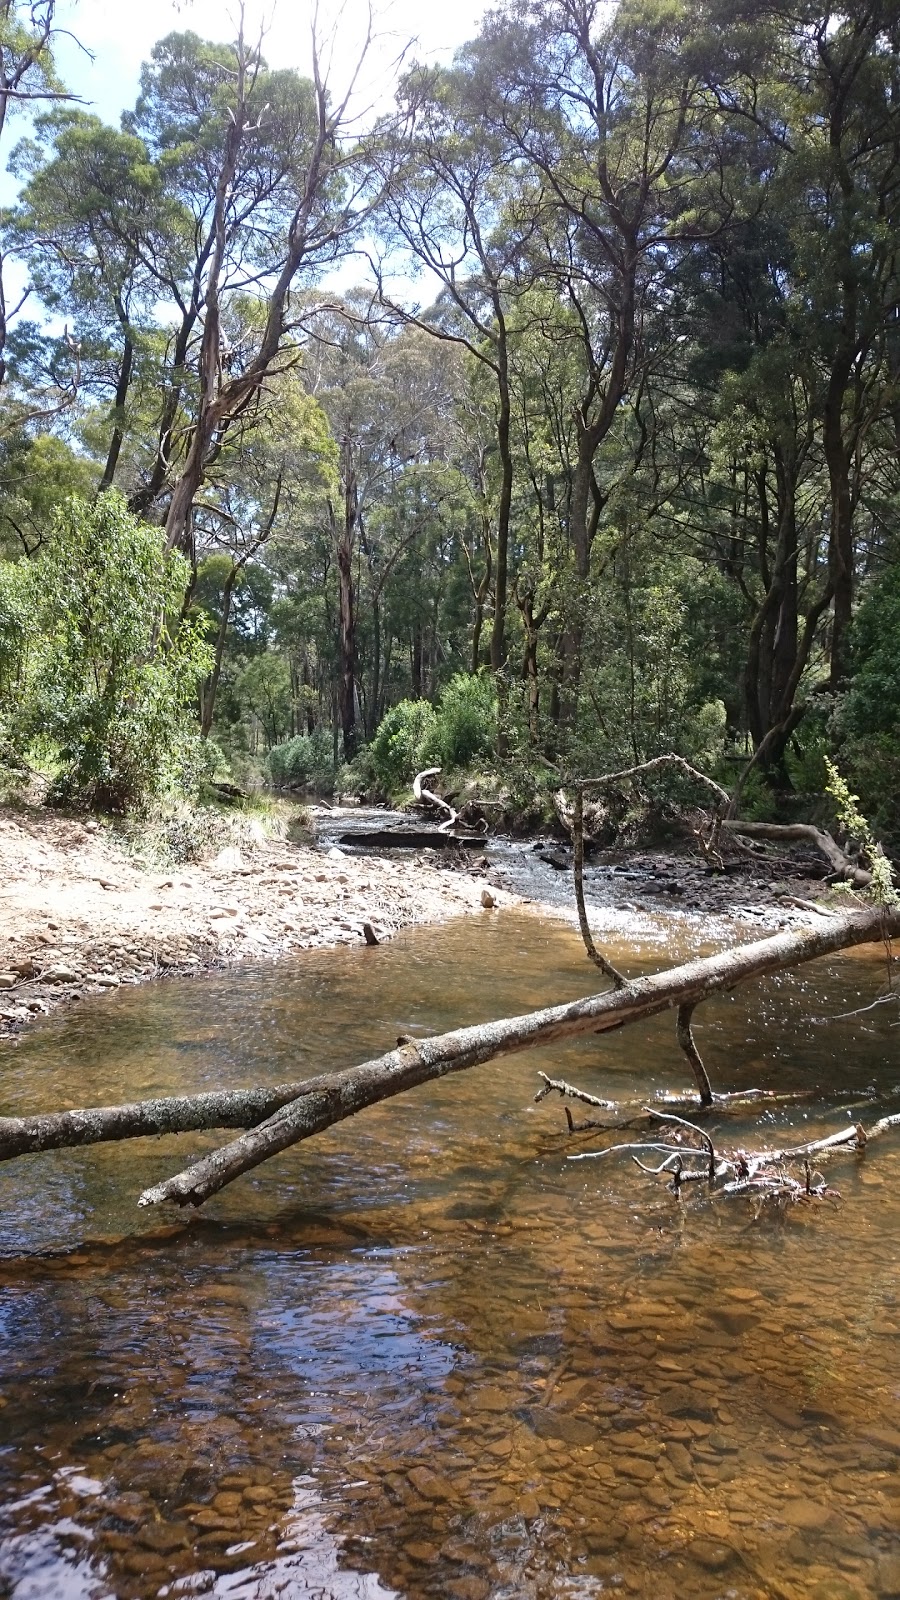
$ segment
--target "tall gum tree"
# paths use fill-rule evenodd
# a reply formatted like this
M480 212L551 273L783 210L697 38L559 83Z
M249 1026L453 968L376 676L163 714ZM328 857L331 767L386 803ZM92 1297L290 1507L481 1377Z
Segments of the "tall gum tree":
M541 227L533 234L541 250L540 271L571 308L578 334L582 388L573 412L576 440L568 507L570 543L576 584L570 625L562 639L569 719L574 716L592 549L603 510L603 493L597 474L597 456L614 429L619 410L641 382L648 358L645 336L648 314L660 308L676 243L717 227L728 204L714 162L699 157L720 122L697 71L682 60L688 17L679 8L619 7L613 17L595 0L538 0L538 4L500 10L463 57L477 83L489 124L512 158L524 164Z
M192 503L231 427L255 405L268 379L293 360L306 303L296 292L337 258L365 217L357 142L351 135L351 99L370 38L362 38L340 94L331 93L323 72L320 44L314 39L312 80L290 71L272 71L245 38L242 19L234 46L208 45L193 34L172 34L157 45L142 75L141 96L126 126L143 138L189 218L187 266L159 263L160 290L175 311L159 416L158 445L152 469L134 501L141 509L162 502L169 545L188 546ZM236 344L229 336L229 307L238 299L255 296L261 308Z

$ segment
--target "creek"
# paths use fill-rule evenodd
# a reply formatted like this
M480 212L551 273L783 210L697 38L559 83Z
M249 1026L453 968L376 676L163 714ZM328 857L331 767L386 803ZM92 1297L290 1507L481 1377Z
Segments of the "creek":
M603 1096L639 1099L688 1085L668 1017L597 1039L511 1057L377 1106L239 1180L195 1216L138 1212L136 1194L223 1139L215 1133L56 1152L0 1168L0 1595L20 1600L206 1596L335 1600L542 1600L623 1592L659 1600L849 1599L900 1594L897 1524L900 1511L900 1138L828 1167L840 1204L755 1215L744 1201L684 1202L624 1161L567 1162L591 1137L566 1138L560 1102L533 1103L539 1068ZM3 1053L3 1114L295 1078L373 1057L402 1033L426 1033L575 997L595 985L575 928L560 917L521 908L409 931L374 949L316 949L280 962L119 992L46 1022ZM809 1097L729 1123L729 1140L803 1138L898 1109L897 1007L869 1005L884 984L883 953L838 956L704 1005L696 1034L717 1086L804 1090ZM727 924L673 915L614 919L604 947L632 972L669 964L734 936Z

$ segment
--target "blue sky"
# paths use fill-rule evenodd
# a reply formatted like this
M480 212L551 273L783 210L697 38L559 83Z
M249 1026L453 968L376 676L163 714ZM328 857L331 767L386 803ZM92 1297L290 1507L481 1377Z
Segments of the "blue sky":
M209 39L228 40L236 37L238 6L226 0L59 0L56 16L61 33L55 48L56 66L66 87L84 103L84 108L115 125L137 96L141 63L149 56L153 43L171 31L190 29ZM450 60L455 49L477 32L486 0L454 0L452 5L421 4L414 0L372 0L377 7L374 39L359 81L356 103L359 112L389 104L394 89L398 58L404 49L419 59ZM311 0L245 0L245 33L254 40L264 31L263 53L272 65L310 71L312 10ZM334 95L340 96L357 60L368 17L367 0L320 0L319 35L324 41L322 53ZM0 203L13 203L17 186L3 170L15 143L25 131L24 120L16 117L9 122L0 168ZM28 281L22 264L10 258L3 268L8 306L14 306ZM346 290L363 275L359 264L351 260L330 280L335 291ZM30 298L21 315L33 319L40 308Z
M92 55L93 60L71 39L60 39L56 53L60 72L69 88L90 103L90 109L108 121L117 123L119 115L136 97L140 66L156 40L175 29L189 29L215 40L235 37L237 8L226 0L85 0L60 0L57 18ZM415 53L425 59L449 59L454 49L476 33L486 0L453 0L453 4L422 4L412 0L392 0L377 7L376 39L365 75L365 93L368 100L385 102L391 95L397 51L411 40L418 40ZM246 0L247 36L254 37L265 28L264 54L273 65L309 70L312 8L308 0ZM364 0L327 0L319 7L324 33L333 30L338 40L332 73L337 89L359 47L366 11Z

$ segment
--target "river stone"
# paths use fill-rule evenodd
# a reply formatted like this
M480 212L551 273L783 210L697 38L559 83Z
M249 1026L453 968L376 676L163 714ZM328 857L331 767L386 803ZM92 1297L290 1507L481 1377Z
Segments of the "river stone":
M681 1444L670 1440L666 1446L666 1453L669 1460L676 1473L685 1478L691 1477L693 1473L693 1465L692 1458L688 1450Z
M819 1531L825 1528L832 1519L833 1514L830 1508L808 1497L799 1497L786 1501L781 1509L782 1516L788 1524L800 1530Z
M654 1440L648 1439L645 1435L631 1431L624 1431L616 1434L614 1442L616 1448L627 1451L633 1455L650 1457L655 1460L661 1453L661 1446Z
M237 1527L236 1521L222 1513L211 1508L201 1510L192 1514L191 1520L194 1525L204 1531L225 1530L231 1530Z
M469 1398L468 1409L473 1412L505 1412L509 1409L510 1398L507 1392L497 1386L489 1386L477 1391Z
M414 1541L409 1543L405 1543L403 1547L403 1553L415 1562L422 1564L431 1564L439 1559L439 1551L434 1545L423 1541Z
M716 1308L711 1310L710 1316L728 1333L737 1337L755 1326L758 1320L756 1313L752 1311L735 1309L728 1307Z
M714 1414L708 1397L692 1386L674 1386L663 1393L658 1402L659 1410L666 1415L675 1416L688 1416L711 1420Z
M875 1575L875 1583L877 1594L885 1600L894 1600L894 1597L900 1597L900 1556L894 1555L885 1555L878 1562Z
M711 1539L696 1538L688 1546L686 1552L693 1561L705 1569L712 1572L720 1571L734 1559L734 1551L728 1546Z
M190 1543L194 1533L186 1524L161 1522L148 1523L136 1533L137 1541L145 1548L166 1555Z
M855 1585L842 1578L833 1576L817 1581L809 1591L809 1600L863 1600L860 1589Z
M772 1420L790 1429L799 1430L806 1426L805 1419L797 1412L791 1408L779 1402L770 1400L764 1400L763 1409Z
M408 1474L409 1481L418 1494L427 1501L450 1500L454 1499L454 1491L449 1481L435 1473L429 1467L413 1467Z
M618 1471L624 1476L639 1483L646 1483L656 1476L656 1468L652 1463L644 1459L635 1457L623 1457L616 1460Z
M520 1411L516 1414L528 1424L538 1437L558 1440L567 1445L586 1445L595 1443L599 1437L599 1430L592 1422L538 1406L531 1406Z
M900 1431L891 1428L879 1427L871 1427L864 1430L863 1436L868 1442L881 1447L900 1456Z

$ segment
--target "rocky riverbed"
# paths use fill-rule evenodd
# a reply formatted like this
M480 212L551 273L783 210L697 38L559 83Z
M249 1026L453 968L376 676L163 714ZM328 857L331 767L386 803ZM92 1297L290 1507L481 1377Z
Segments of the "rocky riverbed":
M209 860L157 871L133 859L113 831L92 820L82 821L37 808L0 809L0 1036L14 1034L57 1005L165 975L189 975L243 960L263 960L319 945L362 944L366 922L380 941L406 926L472 912L481 913L486 867L419 855L401 859L352 856L332 847L316 848L258 834L242 849L229 845ZM491 890L496 904L511 904L517 896L507 890Z

